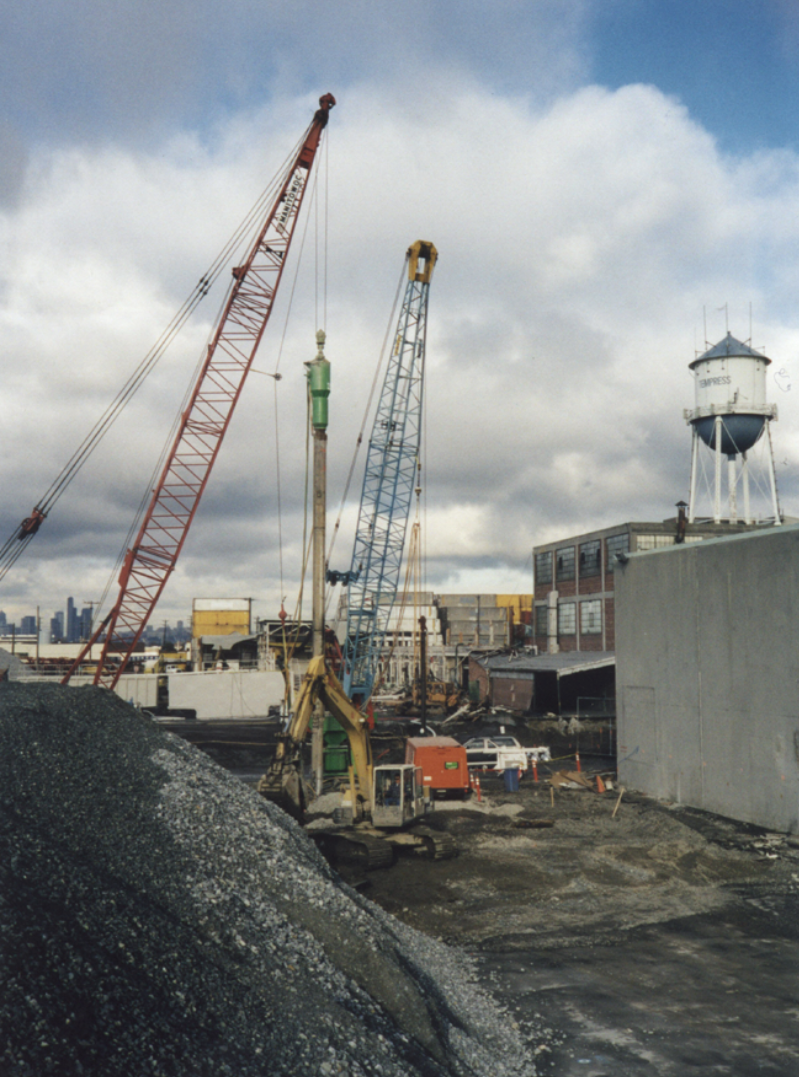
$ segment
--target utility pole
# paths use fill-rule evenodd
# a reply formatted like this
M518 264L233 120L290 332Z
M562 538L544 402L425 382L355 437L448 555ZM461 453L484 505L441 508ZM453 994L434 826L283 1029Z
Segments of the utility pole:
M330 392L330 363L324 356L325 332L320 329L316 335L318 350L314 360L306 364L312 408L313 451L313 592L312 615L313 637L312 643L313 657L324 656L325 588L326 463L328 412L328 399ZM323 777L324 705L318 700L314 709L312 743L312 763L317 795L321 794Z

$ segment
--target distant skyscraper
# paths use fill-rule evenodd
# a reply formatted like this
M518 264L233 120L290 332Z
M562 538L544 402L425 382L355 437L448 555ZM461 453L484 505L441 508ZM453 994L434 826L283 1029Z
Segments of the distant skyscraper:
M21 633L25 635L35 635L37 631L37 617L30 615L21 617L21 626L20 624Z
M81 612L79 622L79 632L81 641L87 641L91 638L92 620L92 607L85 607Z
M56 643L64 641L64 615L63 611L57 611L54 615L50 622L50 643Z
M66 627L66 641L72 643L79 642L80 636L80 630L78 622L78 616L73 597L68 597L67 602Z

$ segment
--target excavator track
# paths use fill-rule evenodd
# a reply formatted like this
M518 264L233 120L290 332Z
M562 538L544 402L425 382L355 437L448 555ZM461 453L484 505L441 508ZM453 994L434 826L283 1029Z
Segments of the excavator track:
M352 831L343 832L312 830L307 832L314 840L324 856L332 865L345 864L369 871L390 867L394 861L394 851L390 843L384 839Z
M457 855L457 847L451 835L431 830L425 827L416 826L413 831L414 836L422 839L424 851L421 855L434 860L451 859Z

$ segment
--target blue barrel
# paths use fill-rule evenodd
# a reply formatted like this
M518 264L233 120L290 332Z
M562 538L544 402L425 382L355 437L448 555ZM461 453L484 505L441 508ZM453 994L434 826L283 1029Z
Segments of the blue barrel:
M504 787L506 792L519 792L519 774L518 767L504 769Z

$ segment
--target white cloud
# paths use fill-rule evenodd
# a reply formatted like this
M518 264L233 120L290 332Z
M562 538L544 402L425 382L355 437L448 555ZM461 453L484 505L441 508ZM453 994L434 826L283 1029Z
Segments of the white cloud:
M652 87L632 86L613 93L594 86L563 95L552 103L482 93L475 82L454 86L440 70L434 73L435 106L398 108L376 81L342 93L330 122L328 352L333 365L329 462L331 526L339 503L406 247L417 238L431 239L441 252L431 288L425 480L429 553L442 590L518 590L531 543L624 519L664 519L687 492L690 440L681 410L693 403L687 365L703 345L702 306L707 306L711 342L724 335L724 302L734 336L747 337L749 302L754 304L755 341L794 377L794 392L769 388L782 413L775 431L785 509L796 499L799 335L791 285L799 275L796 239L799 165L788 152L727 159L679 104ZM202 140L184 133L146 153L118 146L36 152L19 203L2 217L0 454L4 469L3 535L21 520L183 299L311 116L315 100L307 96L241 115ZM181 562L157 617L186 616L193 596L222 592L256 597L265 616L296 591L302 529L305 454L303 361L314 356L313 257L302 270L285 339L278 383L285 580L281 594L277 553L274 382L254 375L247 386ZM8 613L59 607L67 594L98 594L210 328L217 300L211 300L57 508L0 598ZM256 367L274 371L291 285L286 278ZM347 564L355 516L350 504L334 558L335 568ZM350 494L359 497L363 455Z

